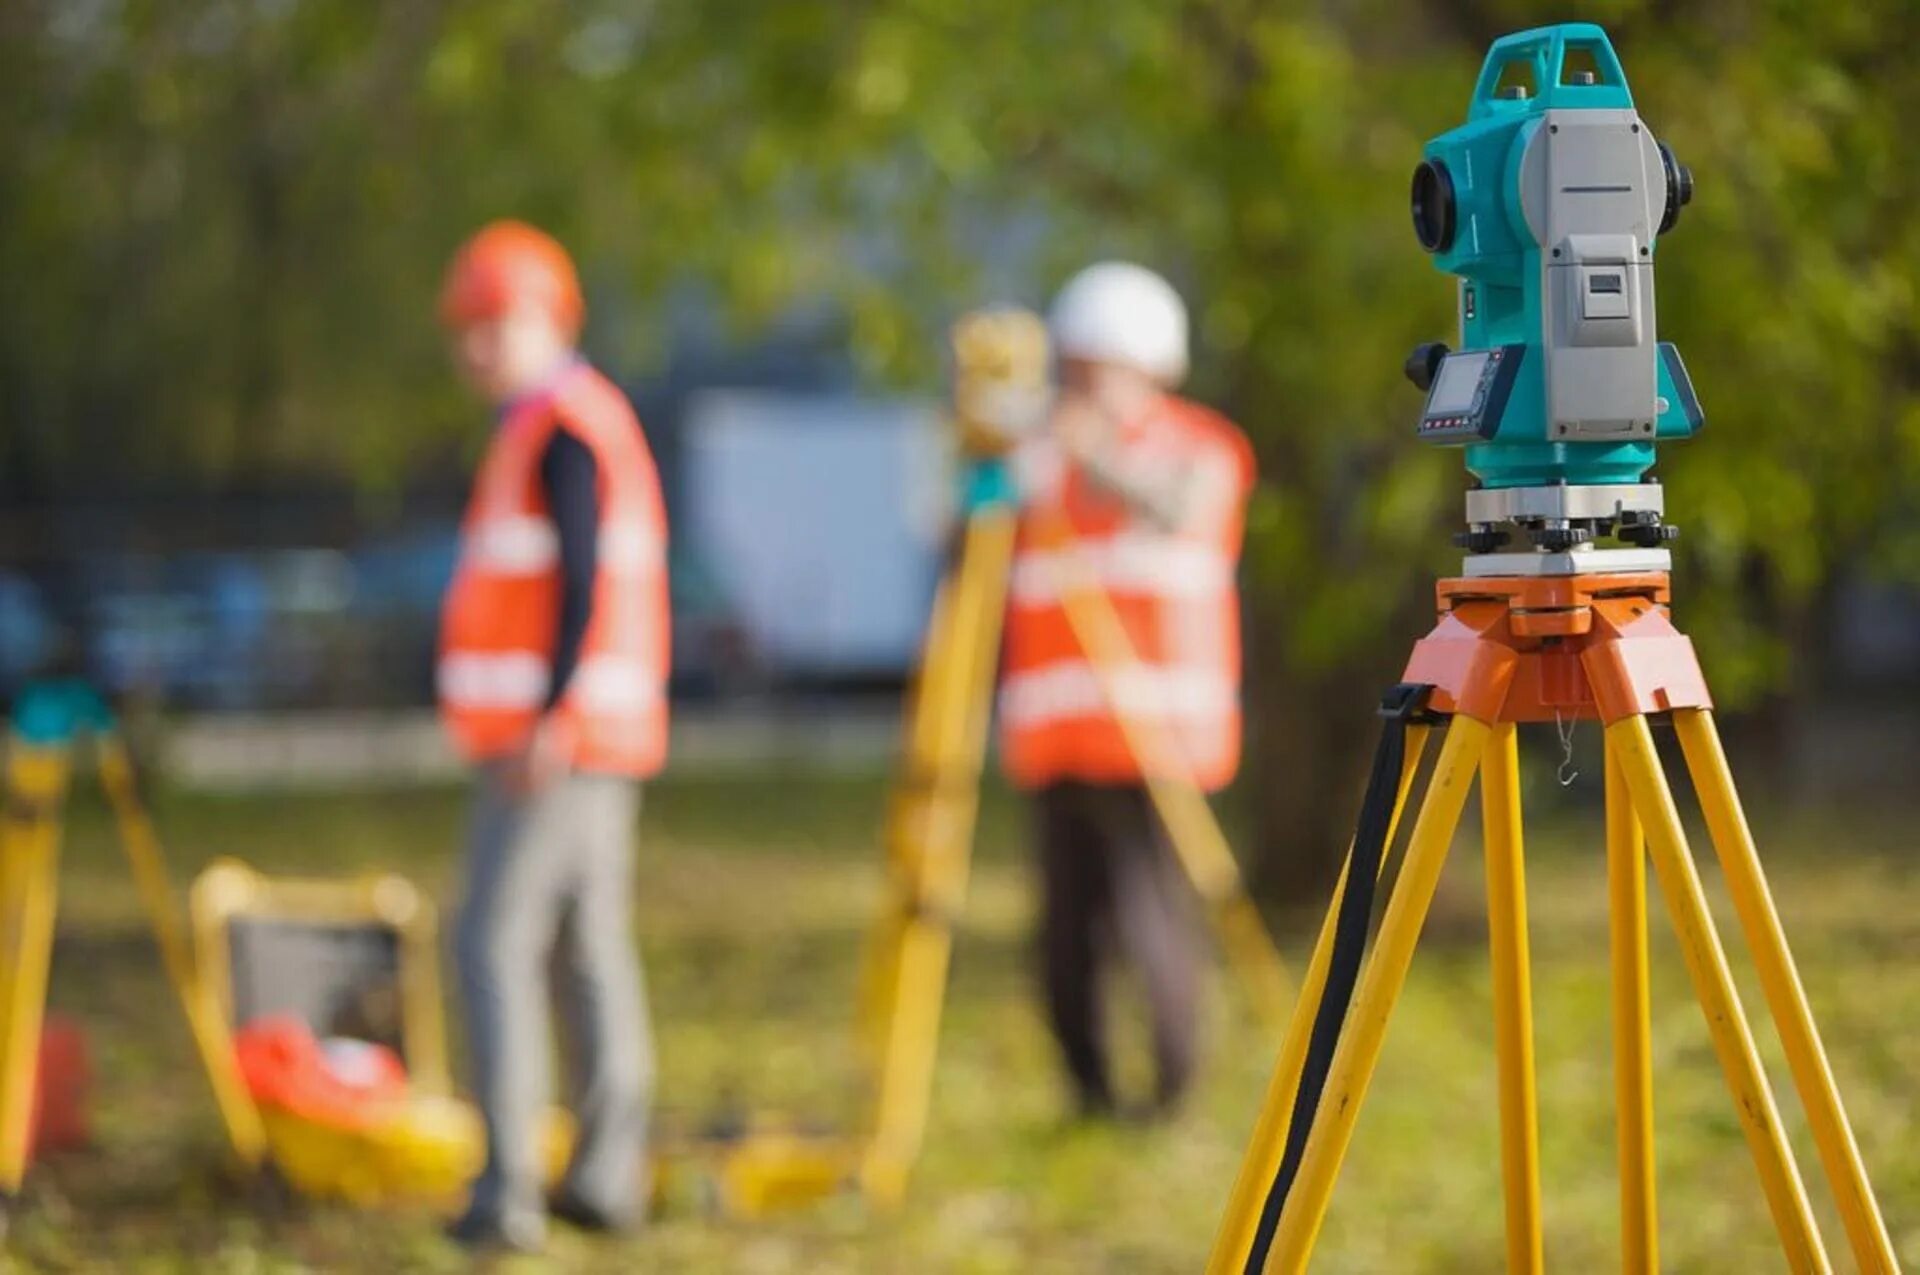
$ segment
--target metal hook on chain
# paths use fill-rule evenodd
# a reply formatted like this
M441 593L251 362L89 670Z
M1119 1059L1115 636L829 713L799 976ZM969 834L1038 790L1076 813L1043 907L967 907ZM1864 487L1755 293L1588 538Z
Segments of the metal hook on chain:
M1554 718L1555 727L1563 753L1563 758L1556 772L1557 779L1561 787L1570 788L1580 773L1574 766L1574 731L1578 720L1563 721L1560 710L1556 708Z

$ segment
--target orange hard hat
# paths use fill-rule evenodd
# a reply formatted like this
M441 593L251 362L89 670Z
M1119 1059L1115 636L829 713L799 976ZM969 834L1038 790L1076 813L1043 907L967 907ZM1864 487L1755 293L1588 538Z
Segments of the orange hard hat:
M461 247L447 270L439 301L441 321L451 328L498 315L521 303L542 305L570 333L578 330L584 316L584 302L575 268L565 249L551 235L523 222L503 219L486 225Z

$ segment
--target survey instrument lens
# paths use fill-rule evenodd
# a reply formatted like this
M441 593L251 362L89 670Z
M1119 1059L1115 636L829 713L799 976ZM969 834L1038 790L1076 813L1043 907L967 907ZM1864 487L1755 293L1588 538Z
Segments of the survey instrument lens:
M1411 191L1411 211L1416 237L1424 249L1431 253L1443 252L1452 246L1456 228L1456 206L1453 185L1446 165L1439 161L1424 161L1414 169Z
M1664 235L1677 223L1682 208L1691 202L1694 194L1694 180L1690 168L1678 162L1671 147L1663 142L1659 146L1666 185L1666 196L1662 219L1657 232Z

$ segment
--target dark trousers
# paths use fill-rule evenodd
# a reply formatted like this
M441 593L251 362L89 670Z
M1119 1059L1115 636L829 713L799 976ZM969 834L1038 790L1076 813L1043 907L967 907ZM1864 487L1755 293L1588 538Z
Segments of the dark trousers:
M1035 794L1042 887L1040 950L1044 990L1052 1028L1084 1108L1092 1112L1111 1110L1115 1104L1107 1041L1102 977L1113 956L1125 961L1136 973L1145 992L1157 1072L1154 1106L1164 1108L1176 1103L1192 1080L1198 1045L1199 955L1187 884L1170 850L1145 788L1062 782Z

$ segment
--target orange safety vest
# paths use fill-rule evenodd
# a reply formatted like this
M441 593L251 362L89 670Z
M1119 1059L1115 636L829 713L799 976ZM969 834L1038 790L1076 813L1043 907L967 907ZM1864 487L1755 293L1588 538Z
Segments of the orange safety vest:
M1062 590L1071 574L1035 531L1035 516L1062 517L1076 537L1071 549L1083 574L1108 592L1139 662L1118 672L1114 688L1126 713L1165 738L1186 766L1182 777L1211 792L1225 785L1237 770L1241 744L1239 607L1235 576L1254 464L1250 442L1229 421L1206 408L1169 395L1155 409L1120 430L1121 459L1130 464L1190 464L1209 455L1229 462L1239 481L1230 508L1208 510L1197 528L1168 532L1133 514L1051 449L1032 461L1009 590L999 707L1002 764L1016 785L1032 788L1063 780L1116 784L1141 782L1144 776L1123 735L1102 681L1076 638L1062 604Z
M659 772L666 752L670 627L665 518L655 465L637 420L621 391L582 361L507 411L483 461L464 520L460 556L444 603L436 677L442 719L462 755L473 762L499 756L523 746L541 719L550 691L561 591L558 537L543 494L539 468L555 430L566 429L590 448L598 473L599 529L591 611L577 664L550 716L567 759L576 769L642 777Z

